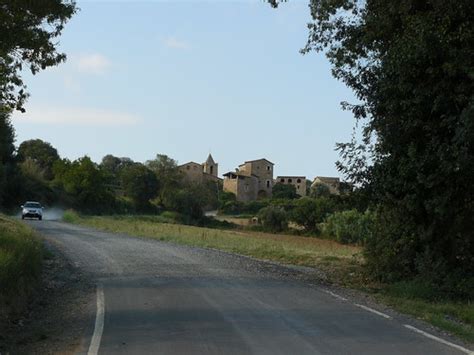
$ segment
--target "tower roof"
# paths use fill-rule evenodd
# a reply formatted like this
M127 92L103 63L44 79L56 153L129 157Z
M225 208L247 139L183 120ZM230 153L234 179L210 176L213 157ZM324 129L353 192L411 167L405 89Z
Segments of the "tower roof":
M206 163L212 165L210 164L214 165L216 164L214 160L213 159L212 155L210 153L206 161Z

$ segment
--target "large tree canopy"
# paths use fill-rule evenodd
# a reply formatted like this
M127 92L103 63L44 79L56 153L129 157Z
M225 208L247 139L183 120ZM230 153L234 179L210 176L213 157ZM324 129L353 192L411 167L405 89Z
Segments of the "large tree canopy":
M471 289L474 284L474 186L474 62L474 2L470 0L447 1L443 0L310 0L310 10L313 21L308 25L309 33L308 42L302 52L323 51L332 63L332 74L352 89L360 102L353 104L344 103L344 108L352 110L362 128L364 140L338 145L343 159L337 167L352 180L362 185L371 193L372 201L379 211L378 230L367 249L368 263L371 270L384 279L394 279L421 275L440 283L453 282L447 289L455 291ZM275 6L280 1L269 1Z
M40 139L31 139L33 140L28 140L21 143L18 149L17 155L19 160L23 162L23 161L30 160L36 163L44 172L45 178L49 180L53 178L53 174L52 169L55 162L60 159L59 155L56 149L51 144Z
M76 11L75 1L71 0L0 0L0 102L12 108L23 111L23 105L27 97L26 87L22 80L20 73L23 69L28 69L34 74L45 68L56 65L65 60L66 54L57 52L58 43L56 39L61 33L65 24Z

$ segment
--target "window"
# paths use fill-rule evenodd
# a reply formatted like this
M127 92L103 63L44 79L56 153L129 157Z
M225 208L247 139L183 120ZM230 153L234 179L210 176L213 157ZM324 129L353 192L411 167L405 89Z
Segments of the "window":
M301 183L301 179L297 179L297 183Z
M288 180L288 183L292 183L292 179L290 177Z
M284 183L285 181L284 177L283 179L282 177L280 180L281 183Z
M270 171L271 170L271 166L267 166L267 171Z
M300 185L297 185L297 190L299 190L300 189Z
M210 174L213 175L213 166L210 166Z
M266 183L268 189L269 187L270 189L270 182L268 179Z
M189 165L185 167L187 168L185 169L190 170L190 166Z

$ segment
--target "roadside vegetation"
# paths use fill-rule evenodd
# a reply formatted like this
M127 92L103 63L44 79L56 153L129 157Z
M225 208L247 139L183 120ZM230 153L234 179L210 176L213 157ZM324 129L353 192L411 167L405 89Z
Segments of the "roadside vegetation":
M43 253L43 248L41 242L35 235L31 229L19 221L15 221L0 214L0 319L0 324L10 316L18 313L24 310L29 298L37 286L41 272Z

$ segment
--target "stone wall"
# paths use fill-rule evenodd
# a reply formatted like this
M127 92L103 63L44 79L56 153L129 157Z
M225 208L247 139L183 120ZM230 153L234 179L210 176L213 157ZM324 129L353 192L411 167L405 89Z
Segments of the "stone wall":
M298 195L303 197L307 195L307 188L306 177L302 176L279 176L274 182L278 183L295 186L296 190L296 192Z

